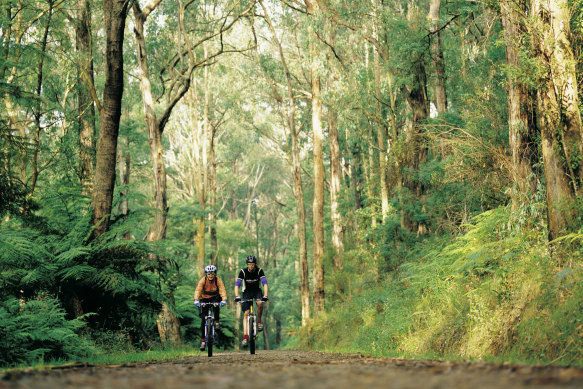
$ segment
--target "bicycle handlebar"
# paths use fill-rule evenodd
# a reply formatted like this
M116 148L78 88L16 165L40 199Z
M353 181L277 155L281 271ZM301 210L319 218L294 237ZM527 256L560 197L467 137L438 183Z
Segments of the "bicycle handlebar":
M201 302L199 303L201 307L206 306L213 306L215 307L220 306L220 303L216 302Z

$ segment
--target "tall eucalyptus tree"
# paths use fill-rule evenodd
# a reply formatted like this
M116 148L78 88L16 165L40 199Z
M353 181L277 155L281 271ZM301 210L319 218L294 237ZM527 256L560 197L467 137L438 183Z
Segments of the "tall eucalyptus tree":
M285 85L287 98L283 98L277 90L277 82L263 69L267 79L273 92L273 97L281 104L285 103L283 110L283 114L285 118L291 141L292 172L294 184L294 196L296 200L297 218L297 234L299 246L299 255L301 290L301 309L302 325L306 324L310 316L310 303L309 280L306 234L306 220L304 200L304 192L302 178L302 172L300 152L300 147L298 138L301 127L298 129L296 123L296 100L292 77L281 41L278 37L273 23L267 8L261 0L258 1L263 10L263 15L268 25L269 31L271 32L273 44L277 50L285 78Z
M509 143L512 160L511 175L518 186L519 198L513 198L515 207L526 196L532 196L536 188L532 165L536 164L537 154L535 142L537 128L536 123L536 98L535 91L524 82L519 75L526 70L522 69L521 52L531 52L530 47L525 47L522 42L526 33L525 18L528 7L526 1L500 0L500 11L506 47L506 58L508 69L507 90L508 112Z
M322 107L320 65L319 55L320 51L317 44L318 40L315 29L320 13L318 4L316 0L305 0L307 14L315 20L308 22L308 32L310 63L311 93L313 145L314 186L313 207L313 308L315 317L325 311L324 268L323 259L324 253L324 184L323 141L322 116Z
M78 4L77 14L75 19L76 43L80 77L83 81L77 90L79 122L79 174L82 185L82 190L85 195L90 195L92 191L95 159L95 108L93 95L95 90L94 83L94 69L92 35L91 17L92 13L90 0L80 0Z
M95 171L93 182L92 205L94 230L92 236L99 237L108 230L111 215L116 173L116 163L117 145L121 113L121 104L124 88L123 44L125 26L129 4L129 0L103 0L103 9L106 44L105 69L105 82L100 112L100 124L97 145Z
M582 195L583 175L583 129L580 109L577 76L575 69L575 60L570 40L570 20L569 5L567 0L548 1L532 0L530 13L535 19L530 28L536 47L536 55L544 69L541 87L538 91L538 110L541 129L542 149L546 182L549 239L552 240L566 233L576 231L580 226L573 203L576 198Z
M3 85L2 92L3 113L6 119L5 124L9 131L18 141L19 152L3 162L18 180L30 199L34 196L40 172L39 152L41 145L42 121L47 120L44 117L47 112L43 90L46 86L45 61L49 56L48 50L54 25L52 21L55 9L63 2L48 1L44 3L34 4L22 0L3 4L2 10L5 14L2 27L2 54L0 66L0 79ZM20 211L26 214L30 211L28 202Z
M440 21L441 0L430 0L429 12L427 16L430 22L430 42L430 48L433 70L433 98L437 112L442 113L447 111L447 101L446 82L444 58L441 39L441 29L442 27Z

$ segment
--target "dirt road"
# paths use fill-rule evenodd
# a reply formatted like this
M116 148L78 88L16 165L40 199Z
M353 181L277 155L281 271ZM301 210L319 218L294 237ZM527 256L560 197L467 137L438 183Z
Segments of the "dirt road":
M583 369L437 361L419 361L314 352L294 351L259 351L254 355L242 352L219 352L211 358L204 356L194 356L163 363L141 363L116 366L73 366L40 372L20 372L5 374L0 381L0 388L89 388L141 388L145 389L202 388L221 389L226 388L283 389L290 388L311 389L318 388L343 389L366 388L413 388L417 389L462 388L476 389L481 388L583 388Z

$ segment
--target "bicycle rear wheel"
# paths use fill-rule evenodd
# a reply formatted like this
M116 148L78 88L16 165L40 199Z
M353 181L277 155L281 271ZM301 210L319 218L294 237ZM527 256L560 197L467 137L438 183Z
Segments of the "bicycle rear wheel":
M250 320L249 323L249 344L250 354L255 354L255 346L256 346L255 342L256 338L255 333L255 327L254 320Z
M211 357L213 353L213 349L214 337L213 327L214 325L213 320L209 319L208 318L206 323L207 343L207 349L208 357Z

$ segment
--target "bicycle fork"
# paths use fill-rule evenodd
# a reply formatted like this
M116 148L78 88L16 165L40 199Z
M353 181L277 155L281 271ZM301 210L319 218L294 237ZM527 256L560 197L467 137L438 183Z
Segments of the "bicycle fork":
M205 337L207 340L208 342L209 338L214 339L215 333L214 318L211 316L206 316L205 319ZM212 329L211 330L211 334L208 333L209 327ZM209 326L209 322L210 322L210 326Z
M257 333L256 317L254 313L249 313L248 318L248 326L247 328L250 336L256 337Z

